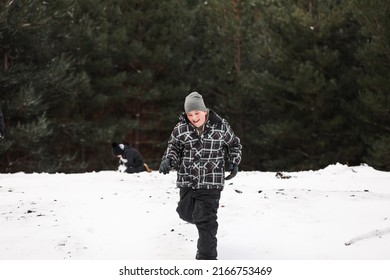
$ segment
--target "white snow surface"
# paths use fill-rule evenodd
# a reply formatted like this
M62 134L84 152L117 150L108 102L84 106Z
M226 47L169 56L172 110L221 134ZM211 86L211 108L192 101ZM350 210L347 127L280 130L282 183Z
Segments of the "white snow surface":
M180 220L175 210L179 197L175 183L176 171L164 176L156 171L151 173L127 174L114 171L103 171L80 174L17 173L11 174L0 174L0 260L58 260L65 259L88 260L194 260L198 234L195 226ZM227 182L221 197L218 213L218 260L254 260L258 259L277 260L390 260L390 172L383 172L366 165L352 167L336 164L320 170L296 172L239 172L235 178Z

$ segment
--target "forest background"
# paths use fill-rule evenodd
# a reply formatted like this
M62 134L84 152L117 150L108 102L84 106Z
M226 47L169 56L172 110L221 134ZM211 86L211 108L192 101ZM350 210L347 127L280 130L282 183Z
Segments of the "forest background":
M384 0L213 0L131 0L45 0L0 0L0 105L4 114L6 127L5 138L0 140L0 172L83 172L115 169L118 161L111 153L111 142L129 142L140 151L153 168L157 169L171 131L178 120L177 115L182 111L185 96L193 90L203 94L207 106L228 120L243 144L242 170L283 170L290 171L321 168L336 162L352 165L366 163L377 169L390 171L390 1Z

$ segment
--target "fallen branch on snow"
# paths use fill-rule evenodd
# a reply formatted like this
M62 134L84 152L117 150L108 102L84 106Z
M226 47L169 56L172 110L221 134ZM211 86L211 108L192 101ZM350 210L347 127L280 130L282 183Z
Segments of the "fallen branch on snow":
M385 229L371 231L371 232L357 236L358 237L353 238L349 241L345 243L345 246L348 246L362 240L374 237L381 237L385 234L390 233L390 228L383 228Z

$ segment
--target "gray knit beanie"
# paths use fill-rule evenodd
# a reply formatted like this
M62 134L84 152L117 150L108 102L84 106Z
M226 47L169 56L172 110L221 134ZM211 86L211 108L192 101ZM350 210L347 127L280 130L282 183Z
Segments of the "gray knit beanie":
M188 113L195 110L198 111L208 111L208 109L206 107L202 97L198 92L191 92L185 99L184 108L186 113Z

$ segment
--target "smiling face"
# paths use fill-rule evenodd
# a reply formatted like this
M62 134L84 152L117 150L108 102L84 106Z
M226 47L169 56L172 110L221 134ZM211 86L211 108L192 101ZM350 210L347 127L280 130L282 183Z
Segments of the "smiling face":
M198 128L202 126L206 121L207 117L207 112L205 111L199 111L196 110L186 113L188 119L191 123L193 125Z

